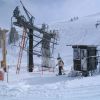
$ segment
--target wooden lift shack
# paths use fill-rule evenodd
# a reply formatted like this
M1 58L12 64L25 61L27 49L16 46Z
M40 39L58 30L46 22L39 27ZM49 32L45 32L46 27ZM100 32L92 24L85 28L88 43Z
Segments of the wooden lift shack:
M75 71L81 71L83 76L88 76L90 71L91 73L95 70L97 69L97 47L96 46L82 45L74 45L72 46L73 50L73 66Z

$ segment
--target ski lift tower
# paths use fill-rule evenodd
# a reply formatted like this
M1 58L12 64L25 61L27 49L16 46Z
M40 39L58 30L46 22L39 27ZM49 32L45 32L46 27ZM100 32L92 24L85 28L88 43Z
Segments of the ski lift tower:
M52 30L50 30L49 34L43 33L42 44L41 48L42 52L42 67L51 67L52 66L51 62L52 64L51 59L53 55L54 47L54 44L55 40L57 44L57 37L56 36L58 32L55 30L54 29L52 33ZM48 25L44 24L42 24L42 28L44 31L48 31Z
M33 55L37 55L38 57L38 55L43 56L43 55L37 52L34 51L36 50L32 50L37 47L38 47L38 45L42 44L42 48L46 48L44 46L47 41L49 44L49 46L52 42L52 52L54 48L55 43L56 44L57 44L55 37L57 34L55 30L51 31L52 30L48 31L45 30L43 24L41 28L36 27L34 24L34 18L28 11L23 4L21 0L20 1L21 3L25 13L27 17L27 18L23 15L21 15L21 13L18 6L17 6L13 12L13 16L12 18L10 19L13 21L13 18L14 17L15 20L17 20L11 23L14 25L19 27L24 28L25 32L23 33L27 33L29 40L29 57L28 55L29 59L28 60L29 64L28 68L29 72L32 72L34 67L33 59ZM34 46L33 43L37 37L39 39L41 40L36 40L37 42ZM25 41L26 35L25 37L25 35L23 36L22 37L25 43ZM39 33L38 35L33 33L35 31ZM20 67L20 63L18 67L17 67L19 71ZM19 62L21 63L21 58ZM51 41L52 38L54 41ZM22 54L21 52L21 56L22 58ZM49 41L48 39L49 36ZM49 49L51 48L50 46ZM46 51L45 54L46 56ZM34 36L34 40L33 38ZM44 42L45 40L45 44ZM40 36L41 35L43 36ZM50 55L49 56L50 58Z
M28 33L29 37L29 53L30 51L29 56L29 72L32 72L33 70L33 65L34 67L33 60L33 54L32 56L33 50L33 32L34 28L33 30L33 24L34 18L26 9L23 5L21 1L21 3L26 14L28 18L28 20L22 15L20 15L20 11L18 5L13 12L13 16L16 20L16 22L13 22L13 24L19 27L20 27L24 28L25 32L26 33L28 29L29 35ZM20 66L16 67L19 68L19 67Z

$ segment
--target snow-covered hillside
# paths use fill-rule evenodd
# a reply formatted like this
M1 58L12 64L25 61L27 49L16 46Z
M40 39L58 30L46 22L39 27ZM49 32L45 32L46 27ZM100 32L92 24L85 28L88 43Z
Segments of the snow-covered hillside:
M19 74L16 74L16 69L18 57L19 52L20 48L16 46L8 45L7 43L7 65L9 65L8 71L9 72L4 74L4 81L0 81L0 100L100 100L100 69L93 74L93 76L84 77L80 76L75 77L71 77L71 67L73 67L73 50L71 46L65 46L68 45L100 45L100 26L96 27L97 20L98 21L100 21L100 0L22 0L26 8L35 18L34 23L36 26L40 26L43 22L49 23L51 29L55 29L59 31L59 39L58 44L60 45L55 46L54 54L54 58L53 59L56 63L58 55L58 52L64 61L64 70L66 74L65 75L57 76L58 70L57 66L53 69L46 70L42 71L42 69L40 65L41 63L41 57L34 56L34 63L37 64L34 68L34 72L31 73L27 72L27 52L23 51L23 55L21 64L21 68ZM20 3L20 0L0 0L0 27L8 28L9 29L11 22L11 17L16 6L20 6L21 14L26 16ZM2 51L0 47L0 62L2 59ZM18 29L18 33L21 34L22 30ZM98 46L98 50L100 50L100 46ZM59 21L61 20L67 20L65 21ZM7 41L8 39L8 33L7 35ZM75 19L77 16L77 20Z
M9 83L6 82L7 78L6 73L5 75L5 79L2 83L2 81L0 81L0 100L46 100L99 100L100 98L100 76L99 74L94 76L85 78L83 77L68 77L68 73L69 71L70 70L66 70L66 75L59 76L55 76L57 72L46 72L42 73L41 71L36 71L32 73L28 73L27 70L26 66L21 67L21 71L20 74L16 75L16 68L10 66L9 69ZM66 67L69 69L73 66L72 60L73 60L73 48L65 45L73 44L71 45L77 44L81 44L95 45L99 45L100 41L99 39L100 37L100 29L99 25L96 29L95 23L100 19L99 16L90 16L88 17L80 18L77 20L72 22L70 21L61 22L51 25L51 28L59 30L59 38L60 36L59 45L58 44L56 48L55 51L55 59L58 55L59 52L61 56L65 63L65 67ZM8 46L7 60L10 65L17 63L18 51L15 47ZM22 62L24 66L24 63L27 64L26 61L27 61L26 56L28 54L24 53ZM37 58L36 60L37 62L41 62L37 60L41 58Z
M66 65L66 67L68 66L72 66L73 52L73 51L72 47L66 46L67 45L100 45L100 27L99 25L96 29L96 25L97 21L99 21L100 20L100 16L98 15L94 15L96 16L90 16L79 18L78 20L72 21L58 22L54 25L52 25L52 27L57 29L59 31L60 39L58 47L57 45L56 53L60 53L60 54ZM57 54L56 55L57 57Z
M65 63L65 67L69 67L70 66L71 68L72 64L73 55L73 51L72 47L65 46L67 45L71 45L69 44L73 45L75 44L79 45L78 44L84 45L88 44L86 45L99 45L100 43L100 34L99 36L100 32L100 27L99 25L96 29L96 22L100 20L100 16L98 14L94 16L92 16L82 17L77 20L73 21L58 22L51 25L52 30L53 29L57 29L59 31L59 35L60 39L58 42L59 45L56 46L55 48L56 48L54 52L55 52L54 58L56 58L53 60L57 60L56 59L58 55L59 52L61 56ZM15 65L18 57L18 53L19 51L18 47L14 46L10 46L9 48L8 46L8 53L7 60L9 65L12 60ZM24 53L23 57L22 62L24 65L27 64L27 53L24 52ZM38 63L37 60L38 59L40 64L41 57L35 57L35 60L36 64Z

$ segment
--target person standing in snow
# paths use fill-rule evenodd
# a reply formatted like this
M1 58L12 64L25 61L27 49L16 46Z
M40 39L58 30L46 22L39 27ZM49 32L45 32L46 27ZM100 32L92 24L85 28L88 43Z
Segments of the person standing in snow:
M59 57L57 58L58 62L56 65L57 67L58 65L59 71L58 75L62 75L62 69L63 71L64 64L63 60Z

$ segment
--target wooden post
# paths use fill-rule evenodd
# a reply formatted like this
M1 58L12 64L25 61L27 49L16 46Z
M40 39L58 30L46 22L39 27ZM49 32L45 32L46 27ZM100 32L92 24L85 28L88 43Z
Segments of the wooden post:
M7 66L7 84L9 81L9 66Z
M1 66L2 64L1 68L2 66L4 70L6 73L6 56L7 52L6 47L6 33L9 31L5 29L2 30L0 27L0 32L2 35L2 52L3 58Z

